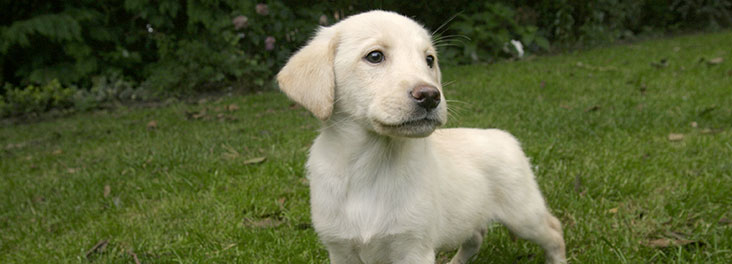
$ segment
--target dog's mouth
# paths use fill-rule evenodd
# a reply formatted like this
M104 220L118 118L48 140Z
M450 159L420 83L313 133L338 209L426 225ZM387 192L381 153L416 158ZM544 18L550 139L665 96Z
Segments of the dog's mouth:
M426 117L413 119L398 123L390 124L377 121L374 121L375 125L375 129L377 133L387 135L411 137L425 137L432 133L438 126L442 125L442 122L434 118Z
M434 119L425 117L425 118L410 120L401 123L395 124L387 124L381 123L382 126L389 128L397 128L421 126L436 126L440 124L440 122Z

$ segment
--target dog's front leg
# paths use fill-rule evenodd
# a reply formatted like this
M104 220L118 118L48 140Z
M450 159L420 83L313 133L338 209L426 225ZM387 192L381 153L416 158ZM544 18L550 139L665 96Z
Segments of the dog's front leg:
M435 252L434 248L428 247L424 245L405 245L392 245L393 247L391 251L390 261L391 263L410 264L420 264L435 263Z
M333 242L329 243L325 243L329 254L330 264L363 264L359 257L356 248L352 244L345 242Z

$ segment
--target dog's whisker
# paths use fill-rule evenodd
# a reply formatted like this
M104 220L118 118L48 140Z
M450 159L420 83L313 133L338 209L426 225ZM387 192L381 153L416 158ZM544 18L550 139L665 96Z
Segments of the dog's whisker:
M447 81L442 83L443 88L444 87L448 87L453 85L456 84L457 81L453 80L454 81Z
M452 104L455 103L467 105L472 105L471 103L459 100L450 99L445 101L447 101L447 102Z
M465 47L466 45L466 43L464 41L455 39L450 39L452 40L446 40L433 43L433 45L436 49L440 49L446 47L459 47L457 48Z
M446 26L453 20L463 12L461 11L454 14L454 15L449 18L444 22L436 29L432 32L432 36L435 36L435 34L439 35L441 30L447 30L447 28Z
M437 41L449 39L456 39L461 38L464 40L471 40L468 36L461 34L453 34L449 35L445 35L435 36L437 37L433 38L433 41Z

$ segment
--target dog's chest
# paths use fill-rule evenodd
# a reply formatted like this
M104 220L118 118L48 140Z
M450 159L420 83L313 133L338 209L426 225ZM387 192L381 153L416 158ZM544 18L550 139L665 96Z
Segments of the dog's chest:
M405 166L394 167L384 163L372 163L357 162L341 166L310 166L311 186L311 201L314 226L321 236L354 241L367 242L371 240L400 234L417 232L424 233L434 228L434 207L430 202L430 188L426 188L423 177L425 173L417 167L410 167L408 163L400 163Z

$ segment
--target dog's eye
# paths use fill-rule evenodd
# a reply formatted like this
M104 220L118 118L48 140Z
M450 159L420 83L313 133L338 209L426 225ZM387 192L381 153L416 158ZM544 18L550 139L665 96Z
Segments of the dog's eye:
M380 63L384 60L384 56L382 52L377 50L376 51L372 51L366 55L365 59L369 62L375 64Z
M427 65L431 68L433 68L434 64L434 60L435 60L434 56L430 55L429 54L426 58Z

